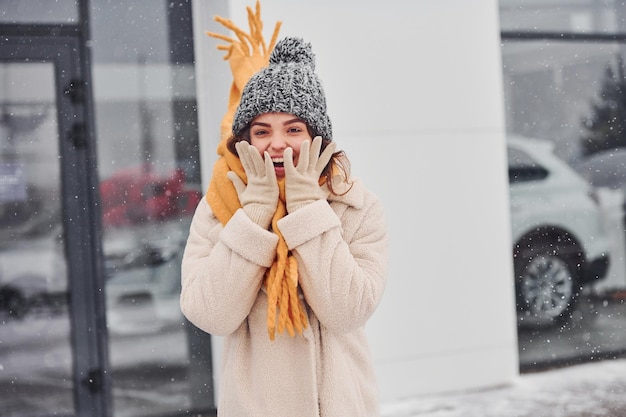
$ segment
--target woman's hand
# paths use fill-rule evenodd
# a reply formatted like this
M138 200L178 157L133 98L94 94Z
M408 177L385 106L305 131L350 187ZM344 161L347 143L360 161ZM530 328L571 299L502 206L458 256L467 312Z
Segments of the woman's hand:
M241 141L234 144L247 177L247 185L239 178L235 172L229 171L226 175L235 187L241 204L244 211L252 221L256 223L263 228L268 229L274 214L277 208L279 196L279 190L273 163L268 153L265 151L265 159L261 156L257 149L245 141Z
M308 204L321 199L327 199L328 195L328 188L319 186L319 179L322 172L330 160L336 148L336 144L332 142L328 145L322 154L320 155L322 140L321 136L316 136L313 140L312 145L309 140L302 143L297 166L294 167L293 160L293 148L287 148L284 153L285 182L286 206L288 213L292 213L298 209Z

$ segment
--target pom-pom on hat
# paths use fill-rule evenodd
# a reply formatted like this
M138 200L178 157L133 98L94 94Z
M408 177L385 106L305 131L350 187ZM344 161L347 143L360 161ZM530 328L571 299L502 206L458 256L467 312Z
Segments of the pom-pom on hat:
M320 81L315 72L315 58L310 43L306 43L300 38L288 37L279 41L270 55L269 65L252 76L243 90L238 108L235 113L232 127L233 135L239 136L252 120L260 114L271 112L281 112L293 114L305 121L315 132L327 140L332 140L332 127L327 111L325 95Z

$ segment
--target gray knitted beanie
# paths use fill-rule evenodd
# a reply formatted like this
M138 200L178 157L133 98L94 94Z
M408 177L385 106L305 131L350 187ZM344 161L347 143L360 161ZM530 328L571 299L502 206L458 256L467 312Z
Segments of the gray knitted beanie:
M293 114L305 121L309 126L325 139L332 140L332 129L331 122L327 114L325 95L320 81L315 72L315 56L312 51L310 43L306 43L300 38L288 37L279 41L270 55L269 65L252 76L244 88L239 105L235 113L232 127L233 135L239 136L252 120L260 114L271 112L281 112Z

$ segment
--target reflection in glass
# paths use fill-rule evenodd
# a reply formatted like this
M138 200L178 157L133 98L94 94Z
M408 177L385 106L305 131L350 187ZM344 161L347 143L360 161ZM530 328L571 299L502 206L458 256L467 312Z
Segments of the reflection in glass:
M610 242L603 223L603 214L596 191L574 170L553 154L553 144L549 141L517 137L508 137L510 199L515 279L519 327L547 328L568 325L578 308L577 303L580 293L605 278L610 260ZM556 208L555 202L561 202Z
M568 162L573 162L582 155L582 147L579 139L584 131L584 119L589 115L593 101L599 92L602 79L608 65L612 63L621 49L618 43L598 43L508 40L503 42L502 51L506 109L506 124L508 132L528 137L541 138L555 142L557 154Z
M190 2L171 4L143 0L132 2L115 1L104 6L97 2L92 2L95 111L96 115L103 239L106 285L106 300L114 416L174 415L185 410L205 410L211 407L211 395L203 394L212 391L210 367L191 367L190 329L181 314L179 305L181 256L188 233L191 216L202 195L198 162L192 39ZM196 372L205 374L203 386L197 386ZM196 398L199 391L204 398ZM206 355L211 351L205 346Z
M78 22L78 14L79 0L57 0L53 1L45 0L1 0L2 9L0 13L0 23L28 23L45 24L60 23L65 24Z
M520 365L523 370L544 364L563 364L598 358L609 358L626 349L626 287L626 229L624 225L624 193L626 181L626 159L622 156L626 149L617 138L626 133L621 126L623 106L626 101L624 77L620 75L620 60L625 56L626 44L607 36L625 32L623 26L624 6L619 2L539 2L501 0L500 13L503 31L598 33L607 35L606 42L599 38L581 41L550 39L541 40L510 36L503 39L502 48L507 138L522 137L526 145L539 152L538 140L551 144L553 152L571 173L554 182L550 189L546 189L547 177L540 167L551 169L546 163L534 164L520 158L510 149L509 162L513 175L510 187L511 201L512 231L521 226L520 212L525 205L527 211L542 210L553 215L540 239L567 228L568 235L552 244L544 257L557 255L560 247L574 242L587 253L590 246L595 246L595 254L605 253L611 258L606 273L601 273L606 267L602 261L573 263L577 273L599 278L590 286L582 287L574 299L575 307L567 310L566 320L558 320L554 326L520 326L518 334ZM536 237L519 245L519 250L538 253L545 249ZM553 280L567 263L552 262ZM561 284L554 282L543 287L525 288L535 290L559 289ZM590 228L592 215L599 218L599 228ZM568 196L576 189L580 199L575 203ZM522 204L530 193L537 199L531 204ZM601 241L609 245L603 249L599 247ZM573 212L578 212L578 218L571 217ZM558 299L549 305L560 305Z
M0 68L0 363L0 416L40 415L49 413L68 414L74 412L72 377L72 356L67 299L68 283L60 202L61 190L60 183L59 146L54 89L55 83L53 65L44 63L1 63Z
M191 408L190 389L187 379L188 353L186 330L179 306L180 280L180 262L191 216L202 195L199 185L191 181L188 161L178 160L175 143L176 116L173 112L172 97L158 99L137 95L128 95L128 90L123 97L96 97L96 111L99 122L100 194L101 198L106 285L107 318L110 340L109 348L112 372L114 416L147 416ZM158 91L166 86L151 86L150 91ZM138 69L131 66L126 69L132 73ZM186 117L196 117L187 112Z
M591 33L603 33L608 34L623 31L623 3L614 1L581 0L577 1L563 0L499 0L501 29L505 31L556 32L576 33L580 34Z

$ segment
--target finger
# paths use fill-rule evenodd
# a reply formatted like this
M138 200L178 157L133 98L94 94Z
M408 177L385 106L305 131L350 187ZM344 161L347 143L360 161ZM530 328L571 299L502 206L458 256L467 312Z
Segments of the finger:
M265 172L266 176L274 183L276 182L276 175L274 167L274 165L268 152L266 151L264 152Z
M232 182L237 192L238 196L242 194L246 187L242 180L238 177L236 173L230 170L227 174L227 178Z
M298 164L297 164L296 168L298 172L303 173L307 171L309 167L308 166L310 163L309 159L310 141L306 140L306 141L302 142L300 149L298 160Z
M321 146L322 144L322 140L321 136L316 136L313 140L311 147L309 161L309 165L307 168L309 171L314 169L319 159Z
M288 148L284 150L283 156L285 173L288 175L288 174L292 174L297 170L294 166L293 159L293 150L292 148Z
M256 176L262 176L262 173L265 172L265 165L263 155L262 157L257 148L253 146L248 146L248 152L249 156L254 168L254 172ZM270 161L271 163L271 158Z
M332 157L336 150L336 143L331 141L324 150L316 163L315 168L316 172L320 174L324 169Z
M235 145L238 153L239 154L239 158L245 171L248 176L256 176L256 170L252 159L250 153L250 149L251 147L248 142L244 141L240 141Z
M241 155L248 146L250 146L248 142L243 140L238 142L237 143L236 141L235 146L238 156L242 156Z
M244 154L244 158L246 162L246 166L244 168L248 176L258 177L262 174L264 170L263 165L263 159L259 154L259 150L245 141L245 145L242 146L242 153Z

